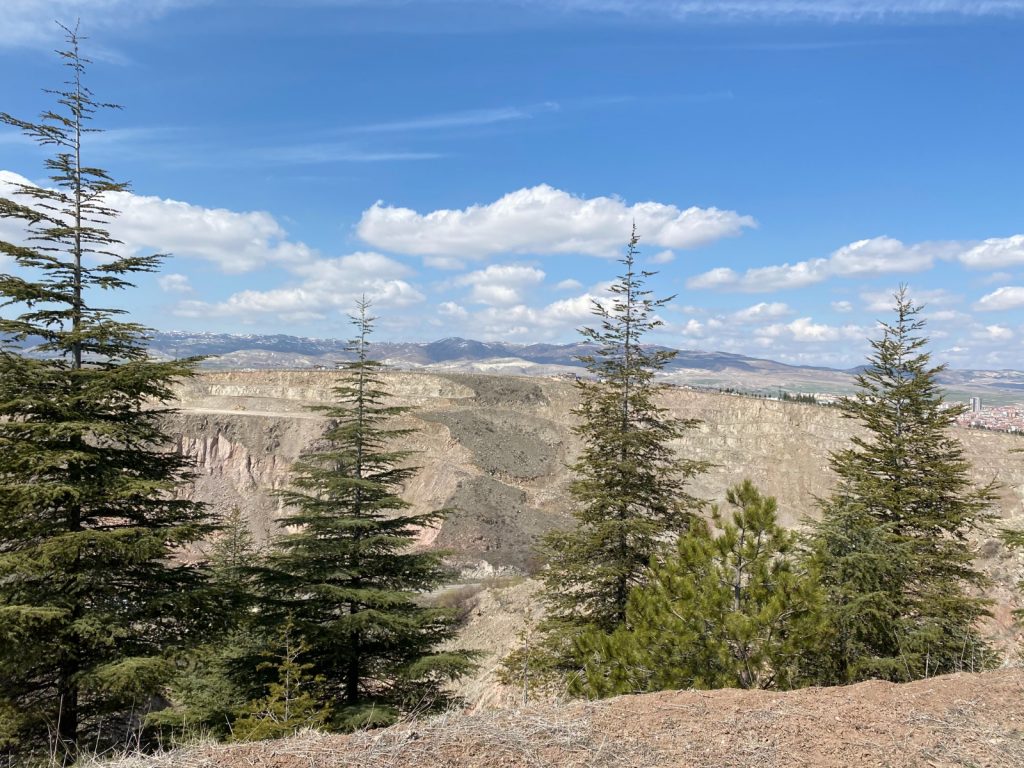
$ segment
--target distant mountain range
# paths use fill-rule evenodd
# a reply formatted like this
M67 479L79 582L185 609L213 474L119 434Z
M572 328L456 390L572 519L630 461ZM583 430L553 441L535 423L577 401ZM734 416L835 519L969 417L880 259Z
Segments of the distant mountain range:
M199 355L212 357L203 365L215 368L315 367L349 359L345 340L308 338L283 335L245 335L202 333L162 332L154 335L151 348L155 354L168 357ZM373 342L372 347L374 356L392 365L407 367L421 367L455 363L466 363L516 359L537 365L582 367L579 356L592 353L597 346L583 343L561 344L515 344L499 342L488 342L453 337L425 343ZM709 370L736 369L756 370L766 364L789 367L779 363L720 352L678 351L677 357L670 363L669 368L697 368Z
M454 337L426 343L375 342L372 347L375 358L398 368L458 372L485 372L518 375L553 375L578 373L583 366L578 357L595 351L593 344L520 344L479 341ZM349 357L344 340L272 335L169 332L154 333L150 349L159 357L208 356L202 367L212 370L295 368L332 368ZM799 366L732 353L677 349L677 355L666 367L666 379L682 384L770 392L782 389L790 391L843 393L852 390L858 368L844 370L813 366ZM1024 372L1009 370L992 371L955 369L944 372L941 381L948 390L962 395L983 394L996 395L996 401L1009 402L1024 397Z
M372 346L373 357L397 368L450 372L469 372L529 376L574 375L584 368L578 357L595 352L595 345L583 343L557 344L521 344L479 341L454 337L425 343L375 342ZM275 335L174 332L154 332L150 344L151 353L160 359L205 356L202 367L207 370L286 369L332 369L349 358L344 340ZM863 367L843 370L824 367L794 365L731 353L676 349L677 355L667 364L664 375L667 381L686 385L769 393L777 391L844 394L854 390L854 377ZM940 379L950 397L987 396L990 404L1024 401L1024 372L1012 370L978 370L950 369Z

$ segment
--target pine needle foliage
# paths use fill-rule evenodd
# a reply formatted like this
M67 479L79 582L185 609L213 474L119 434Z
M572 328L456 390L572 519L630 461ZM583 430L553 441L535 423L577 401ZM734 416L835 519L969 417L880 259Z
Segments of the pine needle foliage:
M122 311L93 304L101 291L131 288L130 275L158 270L162 255L125 256L107 227L117 215L109 196L129 188L83 160L92 118L104 107L83 83L88 63L80 52L78 30L67 29L67 48L59 53L71 76L62 88L52 92L57 105L33 123L0 112L0 123L17 128L53 153L46 162L51 186L21 185L0 202L0 218L27 232L19 242L0 241L0 252L14 259L20 272L0 275L0 544L0 713L17 712L15 724L3 713L0 728L8 742L28 749L52 743L59 758L71 761L85 738L93 748L146 708L168 671L166 651L190 643L200 628L203 570L180 564L172 555L210 531L202 506L173 496L172 489L188 477L189 462L170 452L160 424L176 379L192 375L195 361L153 362L146 354L146 329L120 318Z
M1024 531L1013 529L1001 529L1000 536L1007 548L1014 549L1024 549ZM1024 622L1024 608L1014 610L1014 615L1018 623ZM1019 592L1024 596L1024 579L1021 579L1016 585Z
M232 722L251 699L265 691L266 681L262 672L270 668L266 664L253 675L252 662L264 649L257 620L258 596L255 578L262 555L241 509L235 506L220 518L218 536L208 543L206 550L209 569L209 594L217 608L206 617L210 633L203 644L187 649L174 659L177 671L163 695L170 705L146 717L146 725L156 733L161 744L190 741L200 736L224 738L230 734ZM275 637L285 647L289 643Z
M411 709L443 706L448 699L443 686L471 668L470 653L438 651L437 646L455 634L456 623L451 611L423 606L419 597L451 577L439 553L411 551L419 530L442 521L445 510L413 515L399 493L418 470L407 464L412 452L397 448L412 432L389 424L409 409L388 404L381 364L368 356L373 320L363 299L353 320L357 334L348 347L355 360L344 365L343 381L335 390L338 404L317 408L332 421L317 447L303 454L294 466L291 487L279 495L294 513L280 521L295 532L281 534L273 543L261 581L266 619L279 622L287 615L294 620L296 636L308 646L301 659L322 681L323 700L335 702L332 727L343 729L381 723Z
M948 431L962 407L946 407L936 378L945 367L932 365L922 331L925 324L904 286L894 296L894 321L881 324L881 337L873 340L867 366L857 377L858 391L841 405L845 416L863 424L864 433L853 438L851 447L833 454L830 463L839 480L831 496L822 503L822 518L812 538L828 597L832 640L818 673L823 683L846 683L873 677L901 681L985 666L992 660L991 650L977 631L977 622L988 613L988 601L978 596L987 579L973 565L975 551L969 535L990 523L996 485L973 486L962 444Z
M312 664L302 663L298 660L310 650L304 641L296 640L294 624L289 619L281 629L278 656L273 663L265 663L260 667L274 669L277 679L269 684L266 696L250 703L232 725L231 741L253 741L283 738L304 730L322 728L331 716L330 706L320 704L315 693L322 680L309 675Z
M592 698L682 688L712 689L726 687L772 689L788 689L806 682L800 671L806 658L815 656L820 628L821 595L815 576L796 553L796 537L778 525L776 499L763 496L749 480L728 490L726 500L734 509L728 521L714 508L712 517L719 535L713 535L707 524L696 524L678 541L675 553L652 565L649 582L631 591L625 624L610 634L592 632L582 636L576 645L585 662L582 675L574 681L575 693Z
M580 632L593 628L608 634L624 623L629 592L647 581L650 561L670 541L688 530L703 502L686 492L686 483L708 466L703 462L679 457L671 444L699 422L675 417L656 402L664 386L654 379L677 352L643 346L644 337L662 324L655 313L674 297L655 299L643 284L653 273L637 269L638 237L635 227L621 263L625 269L610 288L611 300L592 303L597 325L579 331L594 348L594 353L580 358L592 378L577 381L580 403L573 413L579 422L573 431L583 440L583 451L571 468L575 477L571 487L576 525L572 530L551 532L542 541L539 552L546 563L542 596L548 614L539 629L544 639L532 653L538 680L555 670L567 673L577 664L571 638ZM514 654L505 666L508 676L516 676L524 661Z

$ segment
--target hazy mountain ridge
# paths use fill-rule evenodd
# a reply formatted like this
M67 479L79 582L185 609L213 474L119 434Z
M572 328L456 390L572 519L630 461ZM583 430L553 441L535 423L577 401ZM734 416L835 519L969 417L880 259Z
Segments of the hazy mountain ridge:
M583 367L578 357L595 351L596 345L578 342L565 344L488 342L451 337L431 342L374 342L374 356L397 368L474 372L498 372L519 375L546 375L571 374ZM208 356L202 367L212 370L268 369L332 367L348 358L345 340L276 335L175 332L155 332L150 347L159 357ZM853 377L863 366L845 370L818 366L792 365L765 358L756 358L734 353L697 350L676 350L677 355L666 367L667 378L677 383L768 390L776 387L812 391L845 391L853 387ZM1007 396L1024 392L1024 371L948 369L939 380L949 388L997 391Z
M579 356L594 353L597 345L579 342L566 344L489 342L453 337L430 342L373 342L373 356L394 368L440 372L487 373L526 376L574 375L582 370ZM155 357L166 359L193 356L206 357L201 366L206 370L235 370L330 369L350 358L346 350L347 340L278 335L171 331L152 333L148 346ZM674 350L678 354L666 365L665 381L678 384L769 393L779 391L846 394L855 388L854 376L863 370L863 366L846 369L791 364L734 353L699 350ZM1024 400L1024 370L948 369L938 377L952 398L961 399L973 395L988 395L993 404ZM42 340L29 338L21 346L30 350ZM658 346L651 349L671 349Z

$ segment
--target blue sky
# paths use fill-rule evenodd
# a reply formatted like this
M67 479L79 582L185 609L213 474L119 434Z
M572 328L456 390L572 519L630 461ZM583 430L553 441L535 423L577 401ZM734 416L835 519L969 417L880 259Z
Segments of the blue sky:
M450 335L523 342L571 341L619 267L615 262L636 219L645 267L660 270L650 284L658 295L674 295L657 340L680 348L734 351L795 363L857 365L892 290L902 282L925 304L935 357L958 367L1024 367L1024 0L722 0L318 0L230 2L213 0L8 0L0 6L0 72L0 111L31 118L49 105L41 91L64 76L52 50L60 41L53 19L81 20L93 91L126 107L98 120L108 133L91 137L85 158L132 182L133 193L114 201L124 212L112 228L127 250L172 252L164 270L119 299L141 321L155 328L344 337L353 300L364 291L374 301L382 340L430 340ZM44 183L41 152L5 129L0 132L0 180ZM17 239L10 222L0 222L0 236Z

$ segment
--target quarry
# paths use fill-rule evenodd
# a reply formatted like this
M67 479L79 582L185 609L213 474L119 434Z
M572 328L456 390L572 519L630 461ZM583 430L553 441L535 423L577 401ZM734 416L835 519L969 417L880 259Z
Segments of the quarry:
M383 379L396 404L412 408L395 425L417 430L402 445L415 452L412 462L421 469L403 493L415 511L452 510L439 528L422 531L418 546L443 549L460 573L458 589L469 604L461 641L486 653L474 678L463 682L460 691L472 709L519 701L520 692L503 688L494 680L497 663L539 617L532 546L539 533L570 524L569 468L581 447L573 430L576 387L564 378L401 372L387 372ZM290 465L300 452L314 443L325 426L322 417L308 408L329 403L338 373L326 371L263 371L206 372L179 385L177 411L167 418L176 449L196 459L196 478L181 492L222 512L241 507L256 538L265 543L288 512L272 492L287 485ZM712 463L710 470L696 478L690 492L712 503L722 500L726 488L748 477L779 502L779 520L793 528L816 515L816 499L827 496L833 481L828 468L829 453L845 447L857 427L834 408L667 387L661 404L676 416L700 421L676 446L680 455ZM1023 446L1016 435L957 428L979 484L995 478L1001 483L997 513L1002 527L1023 527L1024 460L1014 451ZM979 542L983 568L992 578L993 619L987 629L1010 664L1016 661L1021 635L1011 616L1020 601L1014 585L1024 570L1024 556L1006 548L993 529Z

